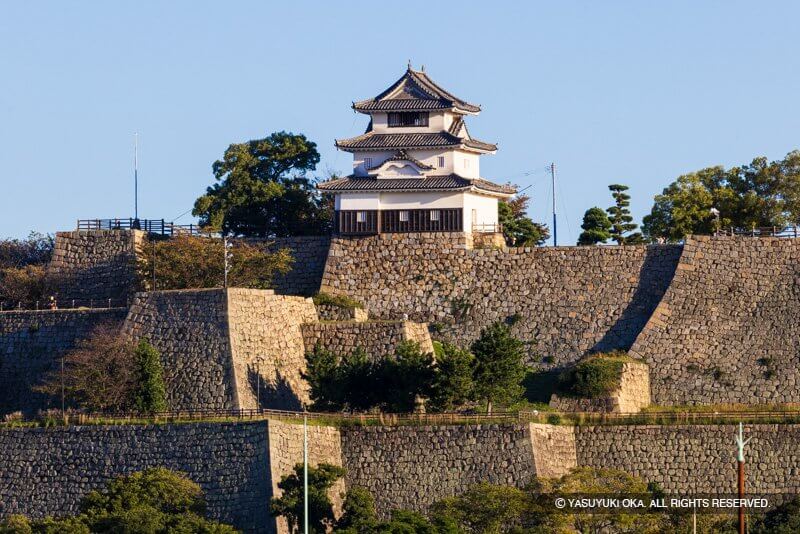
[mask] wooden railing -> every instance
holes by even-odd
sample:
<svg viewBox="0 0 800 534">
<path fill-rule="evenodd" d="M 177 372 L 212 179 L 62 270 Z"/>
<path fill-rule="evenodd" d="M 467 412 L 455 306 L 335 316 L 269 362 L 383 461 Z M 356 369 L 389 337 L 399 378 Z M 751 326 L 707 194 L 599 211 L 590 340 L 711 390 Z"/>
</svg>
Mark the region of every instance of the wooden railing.
<svg viewBox="0 0 800 534">
<path fill-rule="evenodd" d="M 503 229 L 502 224 L 498 223 L 488 223 L 484 224 L 472 224 L 472 233 L 502 233 Z"/>
<path fill-rule="evenodd" d="M 165 221 L 164 219 L 156 220 L 128 218 L 124 219 L 86 219 L 77 221 L 77 230 L 81 231 L 102 230 L 141 230 L 150 234 L 167 236 L 182 235 L 199 235 L 205 233 L 199 225 L 190 224 L 188 225 L 178 225 L 172 222 Z"/>
<path fill-rule="evenodd" d="M 53 301 L 46 299 L 34 301 L 8 301 L 0 300 L 0 312 L 27 311 L 61 310 L 84 309 L 101 309 L 126 308 L 130 305 L 127 299 L 57 299 Z"/>
</svg>

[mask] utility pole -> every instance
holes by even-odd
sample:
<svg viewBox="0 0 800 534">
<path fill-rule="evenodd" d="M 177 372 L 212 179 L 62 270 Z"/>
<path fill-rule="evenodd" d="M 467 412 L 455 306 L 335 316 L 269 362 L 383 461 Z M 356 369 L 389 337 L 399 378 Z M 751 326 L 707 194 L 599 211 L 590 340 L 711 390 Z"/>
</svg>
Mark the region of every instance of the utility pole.
<svg viewBox="0 0 800 534">
<path fill-rule="evenodd" d="M 553 246 L 558 246 L 557 233 L 557 219 L 556 196 L 556 184 L 555 163 L 551 163 L 550 167 L 552 186 L 552 204 L 553 226 Z"/>
<path fill-rule="evenodd" d="M 309 515 L 308 492 L 308 443 L 307 420 L 307 415 L 304 414 L 304 449 L 303 447 L 304 459 L 303 463 L 304 469 L 304 534 L 309 534 Z"/>
<path fill-rule="evenodd" d="M 735 437 L 737 448 L 738 478 L 738 497 L 741 503 L 744 498 L 745 485 L 744 458 L 744 446 L 753 438 L 743 439 L 743 426 L 740 421 L 738 436 Z M 738 518 L 739 534 L 745 534 L 745 517 L 744 506 L 740 503 Z"/>
</svg>

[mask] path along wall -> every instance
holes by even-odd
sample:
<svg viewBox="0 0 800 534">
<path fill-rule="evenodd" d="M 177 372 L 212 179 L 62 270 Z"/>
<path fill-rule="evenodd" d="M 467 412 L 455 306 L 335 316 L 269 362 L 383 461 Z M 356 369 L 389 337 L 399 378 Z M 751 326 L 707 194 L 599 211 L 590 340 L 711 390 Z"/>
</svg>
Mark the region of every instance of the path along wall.
<svg viewBox="0 0 800 534">
<path fill-rule="evenodd" d="M 561 366 L 575 361 L 589 350 L 629 349 L 671 281 L 681 250 L 681 246 L 567 247 L 551 248 L 467 249 L 467 238 L 462 234 L 435 234 L 389 234 L 359 238 L 336 238 L 332 240 L 322 284 L 322 291 L 348 295 L 365 304 L 371 317 L 387 319 L 409 314 L 412 320 L 446 324 L 440 336 L 465 344 L 476 338 L 481 328 L 494 321 L 519 318 L 513 328 L 514 334 L 529 343 L 529 364 L 540 364 L 543 357 L 553 357 L 546 366 Z"/>
<path fill-rule="evenodd" d="M 800 239 L 695 236 L 688 239 L 674 277 L 662 300 L 630 351 L 631 355 L 645 360 L 650 369 L 652 403 L 666 405 L 675 404 L 745 403 L 750 404 L 800 402 L 800 259 Z"/>
<path fill-rule="evenodd" d="M 18 411 L 30 413 L 53 406 L 54 400 L 45 395 L 33 392 L 31 388 L 42 381 L 47 373 L 59 368 L 61 355 L 75 347 L 76 342 L 86 337 L 95 328 L 104 323 L 119 325 L 125 317 L 126 309 L 92 310 L 78 310 L 17 311 L 13 312 L 0 312 L 0 414 Z"/>
</svg>

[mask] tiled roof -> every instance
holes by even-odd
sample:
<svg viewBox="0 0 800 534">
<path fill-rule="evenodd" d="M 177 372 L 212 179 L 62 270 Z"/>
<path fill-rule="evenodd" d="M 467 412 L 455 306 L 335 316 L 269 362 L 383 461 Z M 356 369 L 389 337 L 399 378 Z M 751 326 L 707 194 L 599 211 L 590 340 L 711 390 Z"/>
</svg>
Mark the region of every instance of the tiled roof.
<svg viewBox="0 0 800 534">
<path fill-rule="evenodd" d="M 347 139 L 336 140 L 335 147 L 345 150 L 375 150 L 398 149 L 444 148 L 465 146 L 469 148 L 486 151 L 494 151 L 498 149 L 496 145 L 472 139 L 461 138 L 446 132 L 424 133 L 382 134 L 376 134 L 370 131 L 359 136 Z"/>
<path fill-rule="evenodd" d="M 317 185 L 318 189 L 327 192 L 389 191 L 450 190 L 464 190 L 473 187 L 489 192 L 508 194 L 516 193 L 516 188 L 506 185 L 500 185 L 486 180 L 465 178 L 455 174 L 437 176 L 430 176 L 422 178 L 403 178 L 397 179 L 351 176 L 330 180 Z"/>
<path fill-rule="evenodd" d="M 409 67 L 403 76 L 382 93 L 373 98 L 353 103 L 353 108 L 358 111 L 366 112 L 375 111 L 423 111 L 439 109 L 456 109 L 471 113 L 480 113 L 480 107 L 469 103 L 453 95 L 431 80 L 424 71 L 415 71 Z"/>
<path fill-rule="evenodd" d="M 384 165 L 386 162 L 397 161 L 407 161 L 411 162 L 419 168 L 424 170 L 428 170 L 433 169 L 433 166 L 424 163 L 414 158 L 407 154 L 406 150 L 400 150 L 391 157 L 378 164 L 371 167 L 367 170 L 372 170 L 377 169 Z"/>
</svg>

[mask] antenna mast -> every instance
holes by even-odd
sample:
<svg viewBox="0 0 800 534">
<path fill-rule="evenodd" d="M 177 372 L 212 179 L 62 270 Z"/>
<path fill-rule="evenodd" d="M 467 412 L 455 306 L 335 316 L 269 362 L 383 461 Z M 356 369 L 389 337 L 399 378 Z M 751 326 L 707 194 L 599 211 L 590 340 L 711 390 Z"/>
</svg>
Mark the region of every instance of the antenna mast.
<svg viewBox="0 0 800 534">
<path fill-rule="evenodd" d="M 552 186 L 552 204 L 553 226 L 553 246 L 558 246 L 557 233 L 557 226 L 556 193 L 556 183 L 555 164 L 551 163 L 550 167 Z"/>
<path fill-rule="evenodd" d="M 134 219 L 138 222 L 138 133 L 134 133 L 134 164 L 135 200 L 135 208 Z"/>
</svg>

